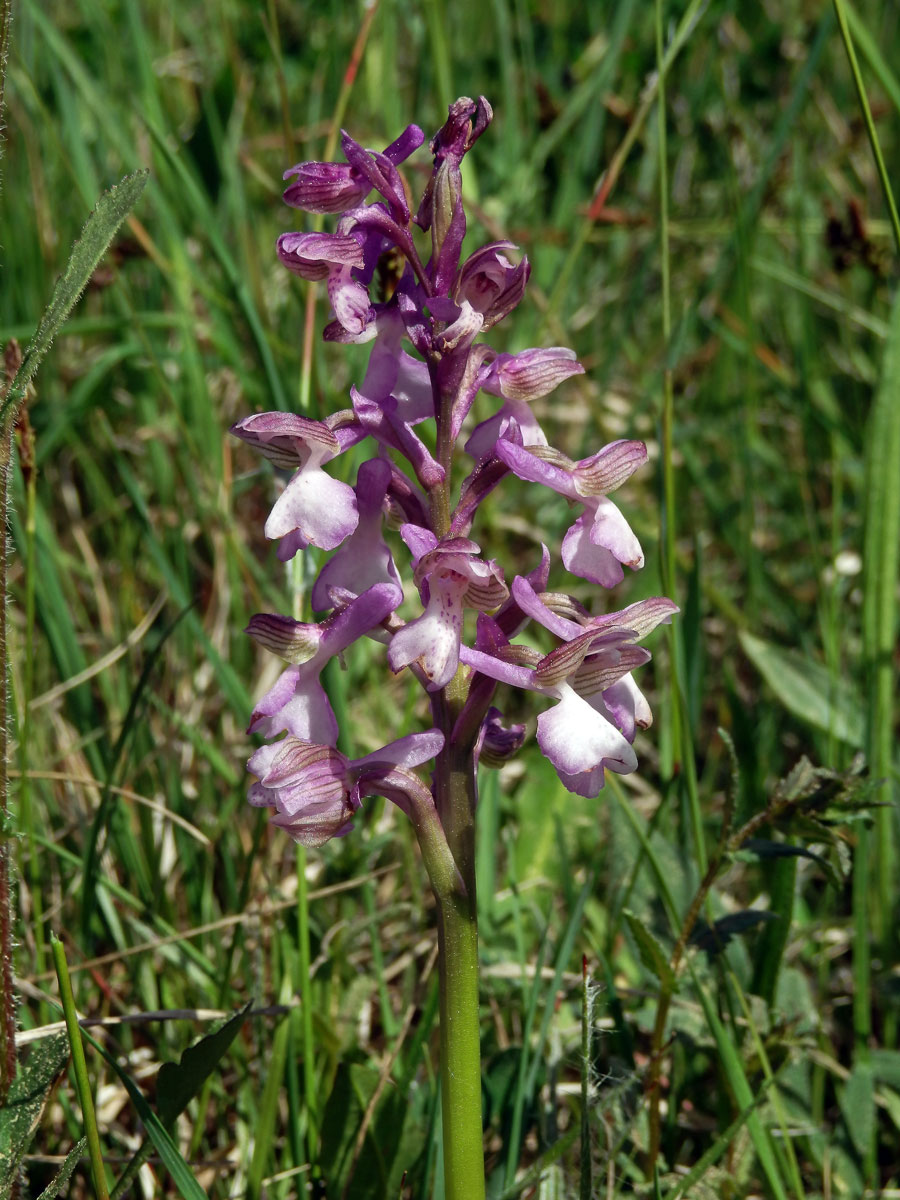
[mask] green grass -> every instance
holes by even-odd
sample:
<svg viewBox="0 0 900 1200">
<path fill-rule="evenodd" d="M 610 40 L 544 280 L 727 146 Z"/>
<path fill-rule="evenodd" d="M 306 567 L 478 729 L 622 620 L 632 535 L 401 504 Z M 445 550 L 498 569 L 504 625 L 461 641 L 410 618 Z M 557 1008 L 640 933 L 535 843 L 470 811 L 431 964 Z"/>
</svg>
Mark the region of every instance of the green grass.
<svg viewBox="0 0 900 1200">
<path fill-rule="evenodd" d="M 683 612 L 641 676 L 657 720 L 638 746 L 641 769 L 590 802 L 566 793 L 531 739 L 511 767 L 482 779 L 480 881 L 484 1076 L 489 1196 L 579 1196 L 583 1044 L 591 1046 L 589 1130 L 595 1195 L 854 1196 L 900 1186 L 896 707 L 898 403 L 897 247 L 883 181 L 899 176 L 900 93 L 891 54 L 900 20 L 891 4 L 842 3 L 872 121 L 868 130 L 838 21 L 829 6 L 659 3 L 613 5 L 381 1 L 366 28 L 361 4 L 20 3 L 12 26 L 0 216 L 0 339 L 30 337 L 97 195 L 130 172 L 149 168 L 147 189 L 35 379 L 33 487 L 16 471 L 9 580 L 10 693 L 19 773 L 17 971 L 24 1031 L 58 1020 L 48 935 L 62 937 L 79 1014 L 105 1022 L 91 1031 L 157 1109 L 156 1071 L 248 1001 L 251 1015 L 175 1124 L 157 1120 L 142 1177 L 150 1194 L 173 1195 L 172 1149 L 209 1196 L 296 1196 L 315 1175 L 334 1197 L 440 1196 L 434 915 L 411 830 L 383 801 L 370 802 L 353 835 L 302 857 L 244 801 L 247 715 L 274 667 L 241 632 L 252 612 L 298 606 L 317 566 L 287 575 L 262 535 L 272 476 L 226 429 L 246 411 L 303 405 L 313 417 L 343 407 L 367 351 L 303 341 L 308 311 L 320 331 L 328 316 L 274 260 L 274 237 L 304 219 L 279 201 L 283 169 L 319 155 L 339 124 L 365 144 L 383 146 L 413 119 L 431 135 L 456 95 L 486 93 L 496 119 L 465 165 L 472 243 L 508 235 L 533 261 L 529 297 L 491 336 L 500 349 L 571 344 L 588 371 L 536 407 L 552 442 L 576 458 L 619 436 L 645 438 L 652 461 L 620 494 L 648 560 L 611 598 L 577 591 L 597 611 L 667 589 Z M 364 754 L 423 719 L 418 698 L 359 645 L 328 679 L 351 754 Z M 488 500 L 474 536 L 512 573 L 533 567 L 543 538 L 555 553 L 570 517 L 558 499 L 514 483 Z M 87 1043 L 87 1064 L 111 1186 L 145 1137 L 142 1114 L 109 1064 Z M 705 925 L 752 908 L 773 908 L 782 920 L 749 926 L 716 955 L 688 942 L 675 979 L 665 973 L 691 914 Z M 64 1157 L 84 1132 L 73 1082 L 63 1081 L 31 1150 Z M 782 808 L 752 833 L 803 851 L 790 859 L 725 845 L 775 799 Z M 582 955 L 596 984 L 594 1037 L 582 1040 Z M 35 1157 L 26 1194 L 38 1196 L 55 1168 Z M 873 766 L 860 787 L 844 778 L 861 749 Z M 804 755 L 830 775 L 783 780 Z M 617 175 L 599 217 L 590 210 L 611 163 Z M 67 1194 L 91 1195 L 86 1159 Z M 407 168 L 414 191 L 424 183 L 427 155 Z M 534 717 L 525 699 L 510 698 L 511 718 Z"/>
</svg>

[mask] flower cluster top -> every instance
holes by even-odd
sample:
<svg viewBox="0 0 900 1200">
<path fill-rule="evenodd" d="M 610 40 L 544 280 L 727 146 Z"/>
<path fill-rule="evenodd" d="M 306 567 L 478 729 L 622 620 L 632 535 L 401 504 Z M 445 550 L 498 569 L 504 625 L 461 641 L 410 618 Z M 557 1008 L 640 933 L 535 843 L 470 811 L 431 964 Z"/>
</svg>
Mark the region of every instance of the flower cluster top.
<svg viewBox="0 0 900 1200">
<path fill-rule="evenodd" d="M 644 563 L 640 544 L 609 494 L 647 460 L 642 442 L 619 440 L 576 462 L 550 446 L 529 405 L 584 369 L 569 349 L 553 347 L 498 354 L 480 337 L 520 303 L 529 277 L 529 261 L 514 262 L 511 242 L 490 242 L 459 262 L 466 229 L 459 164 L 490 123 L 492 111 L 485 98 L 457 100 L 430 145 L 434 169 L 415 215 L 399 167 L 425 140 L 415 124 L 381 152 L 365 149 L 344 133 L 341 140 L 346 163 L 300 163 L 287 171 L 286 203 L 316 214 L 340 214 L 335 232 L 285 232 L 276 243 L 280 262 L 306 280 L 325 280 L 334 317 L 323 334 L 328 341 L 373 343 L 365 376 L 350 392 L 352 406 L 320 421 L 282 412 L 256 414 L 239 421 L 232 431 L 291 475 L 264 526 L 285 561 L 307 546 L 335 552 L 320 571 L 311 595 L 313 609 L 331 614 L 314 624 L 275 615 L 254 616 L 247 632 L 289 663 L 274 687 L 259 701 L 249 728 L 271 740 L 250 759 L 252 803 L 275 807 L 274 821 L 307 846 L 346 832 L 364 795 L 384 794 L 409 811 L 429 790 L 413 770 L 445 749 L 449 734 L 438 729 L 407 735 L 364 758 L 351 761 L 335 749 L 339 729 L 319 677 L 326 662 L 363 635 L 386 644 L 390 669 L 412 671 L 433 697 L 451 684 L 464 699 L 450 737 L 495 766 L 523 744 L 524 726 L 506 727 L 492 702 L 498 682 L 535 692 L 547 701 L 537 723 L 537 742 L 568 790 L 593 797 L 603 785 L 605 769 L 623 773 L 635 770 L 634 731 L 651 723 L 650 711 L 630 672 L 650 658 L 638 641 L 677 610 L 666 598 L 649 599 L 617 613 L 594 616 L 567 594 L 548 591 L 549 551 L 530 574 L 509 579 L 469 536 L 480 504 L 508 473 L 553 490 L 578 511 L 561 545 L 562 562 L 572 574 L 607 589 Z M 450 462 L 478 392 L 498 398 L 495 413 L 468 433 L 464 446 L 473 466 L 456 493 L 452 490 Z M 384 528 L 398 528 L 422 607 L 418 616 L 401 620 L 402 578 Z M 373 450 L 352 487 L 328 474 L 330 461 L 367 438 Z M 559 641 L 546 656 L 513 640 L 529 622 L 538 622 Z M 474 645 L 463 641 L 465 609 L 478 613 Z M 430 256 L 419 256 L 413 227 L 430 235 Z M 416 428 L 433 421 L 433 436 L 422 438 Z"/>
</svg>

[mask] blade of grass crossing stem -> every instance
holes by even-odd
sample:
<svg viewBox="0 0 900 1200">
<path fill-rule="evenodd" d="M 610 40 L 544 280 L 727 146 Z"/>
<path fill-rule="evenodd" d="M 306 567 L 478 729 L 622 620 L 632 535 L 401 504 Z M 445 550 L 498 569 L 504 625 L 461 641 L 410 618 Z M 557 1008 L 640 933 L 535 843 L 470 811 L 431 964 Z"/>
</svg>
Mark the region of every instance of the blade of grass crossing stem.
<svg viewBox="0 0 900 1200">
<path fill-rule="evenodd" d="M 716 1045 L 721 1066 L 731 1092 L 740 1109 L 753 1109 L 754 1097 L 738 1051 L 727 1028 L 722 1024 L 712 1000 L 700 982 L 689 961 L 688 967 L 709 1028 Z M 769 1133 L 761 1120 L 758 1112 L 753 1110 L 747 1118 L 748 1130 L 758 1158 L 776 1200 L 787 1200 L 788 1196 L 777 1162 Z"/>
<path fill-rule="evenodd" d="M 603 208 L 611 193 L 629 155 L 642 130 L 655 102 L 659 77 L 658 72 L 656 79 L 650 82 L 642 95 L 640 104 L 629 124 L 628 130 L 600 178 L 589 210 L 562 266 L 548 303 L 547 318 L 557 312 L 560 303 L 569 288 L 569 280 L 583 254 L 584 248 L 593 230 L 597 215 Z M 668 72 L 700 18 L 708 0 L 690 0 L 670 42 L 663 59 L 663 71 Z"/>
<path fill-rule="evenodd" d="M 615 777 L 609 774 L 607 784 L 641 845 L 643 853 L 653 873 L 660 897 L 663 902 L 673 935 L 677 938 L 681 929 L 681 923 L 670 885 L 665 871 L 653 849 L 640 817 L 636 814 Z"/>
<path fill-rule="evenodd" d="M 879 798 L 887 806 L 875 811 L 877 853 L 874 890 L 868 883 L 869 855 L 875 848 L 870 831 L 861 829 L 855 859 L 854 898 L 855 931 L 854 968 L 855 981 L 854 1022 L 859 1043 L 864 1045 L 870 1030 L 869 999 L 869 948 L 870 924 L 885 942 L 893 935 L 891 920 L 894 893 L 895 815 L 896 784 L 892 774 L 895 667 L 893 661 L 897 623 L 896 589 L 900 560 L 900 336 L 900 288 L 894 297 L 880 380 L 869 417 L 866 466 L 866 520 L 864 542 L 863 642 L 867 680 L 867 751 L 872 778 L 882 781 Z M 874 903 L 870 921 L 867 905 Z"/>
<path fill-rule="evenodd" d="M 834 6 L 845 47 L 859 102 L 888 211 L 898 253 L 900 253 L 900 221 L 887 170 L 855 52 L 853 41 L 847 20 L 843 0 L 833 0 Z"/>
<path fill-rule="evenodd" d="M 69 1040 L 76 1083 L 88 1147 L 95 1192 L 98 1200 L 108 1200 L 109 1195 L 105 1170 L 93 1103 L 90 1083 L 75 1003 L 63 945 L 55 936 L 51 934 L 51 948 Z"/>
<path fill-rule="evenodd" d="M 0 122 L 2 122 L 4 107 L 6 70 L 8 60 L 9 38 L 11 15 L 11 0 L 0 0 Z M 2 158 L 5 139 L 0 136 L 0 158 Z"/>
<path fill-rule="evenodd" d="M 236 263 L 218 230 L 216 215 L 191 171 L 180 156 L 172 151 L 162 131 L 144 114 L 144 123 L 154 142 L 173 171 L 183 190 L 186 201 L 190 204 L 208 239 L 212 249 L 227 277 L 246 320 L 257 349 L 276 408 L 283 410 L 287 408 L 287 399 L 268 339 L 249 290 Z"/>
</svg>

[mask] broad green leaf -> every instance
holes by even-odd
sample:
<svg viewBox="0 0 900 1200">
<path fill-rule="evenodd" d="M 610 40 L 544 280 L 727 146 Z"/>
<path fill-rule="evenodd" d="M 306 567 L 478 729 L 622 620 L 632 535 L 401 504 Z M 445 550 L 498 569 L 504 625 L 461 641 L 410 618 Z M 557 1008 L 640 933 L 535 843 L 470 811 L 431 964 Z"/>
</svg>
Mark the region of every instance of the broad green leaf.
<svg viewBox="0 0 900 1200">
<path fill-rule="evenodd" d="M 784 706 L 798 718 L 854 747 L 862 747 L 864 740 L 863 703 L 857 691 L 844 681 L 835 681 L 825 667 L 794 650 L 782 648 L 742 631 L 739 635 L 742 648 Z"/>
<path fill-rule="evenodd" d="M 37 1200 L 55 1200 L 61 1188 L 66 1184 L 85 1153 L 88 1139 L 84 1136 L 69 1152 L 56 1176 L 51 1182 L 40 1194 Z"/>
<path fill-rule="evenodd" d="M 18 1173 L 21 1160 L 30 1143 L 54 1084 L 68 1062 L 69 1048 L 67 1034 L 61 1033 L 37 1042 L 33 1046 L 26 1061 L 20 1064 L 5 1104 L 0 1109 L 0 1196 L 8 1195 L 8 1189 Z"/>
<path fill-rule="evenodd" d="M 146 184 L 149 172 L 141 171 L 125 177 L 119 184 L 103 194 L 85 223 L 80 237 L 73 247 L 68 263 L 54 290 L 51 300 L 29 345 L 21 366 L 0 409 L 0 422 L 5 427 L 15 412 L 47 351 L 86 286 L 120 226 L 136 203 Z"/>
<path fill-rule="evenodd" d="M 668 958 L 657 939 L 640 919 L 632 911 L 626 911 L 623 915 L 636 942 L 642 963 L 659 981 L 667 991 L 673 991 L 675 987 L 675 977 Z"/>
<path fill-rule="evenodd" d="M 863 1158 L 870 1152 L 875 1134 L 876 1119 L 875 1096 L 875 1079 L 871 1065 L 867 1062 L 858 1062 L 854 1067 L 848 1080 L 839 1095 L 839 1102 L 846 1126 L 857 1153 Z"/>
<path fill-rule="evenodd" d="M 202 1038 L 199 1042 L 185 1050 L 178 1064 L 167 1062 L 162 1065 L 157 1078 L 157 1104 L 160 1121 L 169 1126 L 181 1113 L 222 1059 L 245 1022 L 250 1006 L 249 1002 L 218 1029 Z"/>
</svg>

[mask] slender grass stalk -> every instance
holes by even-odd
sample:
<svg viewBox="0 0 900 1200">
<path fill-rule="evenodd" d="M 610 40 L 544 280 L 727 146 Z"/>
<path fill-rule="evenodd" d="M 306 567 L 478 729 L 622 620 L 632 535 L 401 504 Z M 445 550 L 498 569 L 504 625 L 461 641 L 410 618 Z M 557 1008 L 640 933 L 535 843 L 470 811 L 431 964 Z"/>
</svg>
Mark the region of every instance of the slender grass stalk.
<svg viewBox="0 0 900 1200">
<path fill-rule="evenodd" d="M 60 994 L 71 1049 L 75 1078 L 88 1146 L 94 1188 L 97 1200 L 110 1200 L 98 1129 L 93 1104 L 90 1082 L 63 943 L 51 934 L 51 950 L 59 984 Z"/>
<path fill-rule="evenodd" d="M 37 472 L 33 431 L 30 424 L 27 407 L 23 407 L 20 417 L 20 463 L 25 486 L 25 629 L 24 661 L 18 753 L 20 773 L 19 798 L 19 823 L 24 835 L 24 844 L 28 857 L 28 878 L 32 911 L 32 930 L 35 941 L 35 965 L 38 972 L 44 968 L 46 947 L 44 931 L 41 865 L 35 841 L 35 822 L 32 801 L 32 785 L 29 767 L 31 740 L 31 704 L 34 694 L 35 609 L 35 590 L 37 574 L 36 553 L 36 482 Z"/>
<path fill-rule="evenodd" d="M 9 479 L 12 453 L 12 420 L 2 420 L 0 424 L 0 1106 L 5 1102 L 16 1071 L 16 1012 L 13 985 L 13 900 L 11 892 L 11 872 L 12 868 L 8 765 L 8 710 L 7 611 L 7 547 Z M 5 85 L 11 16 L 11 0 L 0 0 L 0 157 L 3 151 L 3 126 Z M 21 356 L 17 344 L 13 342 L 6 348 L 3 375 L 0 379 L 0 397 L 4 402 L 21 363 Z"/>
<path fill-rule="evenodd" d="M 580 1169 L 580 1200 L 591 1200 L 593 1194 L 590 1122 L 592 1055 L 593 999 L 592 985 L 587 967 L 587 959 L 583 955 L 582 960 L 581 1062 L 581 1140 Z"/>
<path fill-rule="evenodd" d="M 888 211 L 898 253 L 900 253 L 900 220 L 890 181 L 861 74 L 844 6 L 843 0 L 833 0 L 834 7 L 847 55 L 866 129 Z"/>
<path fill-rule="evenodd" d="M 11 836 L 11 816 L 9 807 L 8 746 L 7 678 L 8 674 L 6 621 L 8 498 L 12 438 L 11 429 L 0 429 L 0 1105 L 5 1101 L 16 1073 L 16 1007 L 13 983 L 13 910 Z"/>
</svg>

